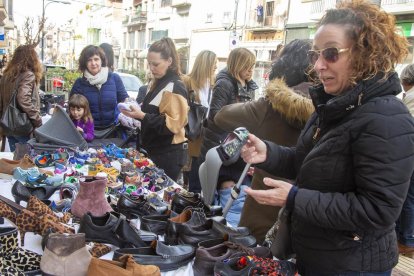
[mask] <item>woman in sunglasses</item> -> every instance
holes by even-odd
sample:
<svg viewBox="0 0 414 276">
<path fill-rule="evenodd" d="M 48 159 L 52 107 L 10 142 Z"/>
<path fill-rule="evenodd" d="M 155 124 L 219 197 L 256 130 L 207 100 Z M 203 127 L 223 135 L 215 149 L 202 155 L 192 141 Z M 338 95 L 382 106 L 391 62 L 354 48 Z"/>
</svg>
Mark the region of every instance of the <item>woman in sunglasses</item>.
<svg viewBox="0 0 414 276">
<path fill-rule="evenodd" d="M 264 179 L 264 183 L 273 188 L 267 191 L 246 189 L 247 193 L 263 205 L 284 206 L 291 219 L 292 245 L 296 255 L 300 275 L 391 275 L 392 268 L 398 263 L 398 252 L 396 235 L 394 227 L 406 196 L 414 166 L 414 123 L 406 107 L 395 95 L 401 92 L 400 82 L 393 66 L 406 57 L 408 43 L 396 30 L 394 17 L 380 10 L 376 5 L 366 1 L 353 0 L 339 3 L 337 9 L 328 10 L 320 21 L 309 56 L 319 80 L 310 92 L 316 111 L 308 121 L 299 138 L 296 147 L 289 148 L 262 141 L 253 135 L 249 135 L 249 141 L 242 150 L 243 159 L 277 176 L 296 180 L 294 185 L 280 180 Z"/>
</svg>

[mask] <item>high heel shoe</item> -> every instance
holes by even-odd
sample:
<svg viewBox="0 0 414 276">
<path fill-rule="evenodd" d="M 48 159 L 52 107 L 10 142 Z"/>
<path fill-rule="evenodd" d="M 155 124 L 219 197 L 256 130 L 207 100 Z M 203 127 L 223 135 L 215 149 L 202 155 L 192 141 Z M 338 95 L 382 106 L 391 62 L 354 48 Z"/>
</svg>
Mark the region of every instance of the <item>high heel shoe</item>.
<svg viewBox="0 0 414 276">
<path fill-rule="evenodd" d="M 20 201 L 25 201 L 26 203 L 29 199 L 31 195 L 31 193 L 29 189 L 25 186 L 18 180 L 16 180 L 16 181 L 13 185 L 11 191 L 15 201 L 18 204 L 20 204 Z"/>
<path fill-rule="evenodd" d="M 34 213 L 24 208 L 16 217 L 16 224 L 19 229 L 21 241 L 21 246 L 24 246 L 24 240 L 26 232 L 31 232 L 42 235 L 51 229 L 55 232 L 60 233 L 74 233 L 74 229 L 59 222 L 57 217 L 46 214 L 40 217 Z"/>
<path fill-rule="evenodd" d="M 12 222 L 15 223 L 16 221 L 16 214 L 10 206 L 9 206 L 5 203 L 1 201 L 0 202 L 0 217 L 3 217 L 8 219 Z"/>
<path fill-rule="evenodd" d="M 26 209 L 32 212 L 38 216 L 40 217 L 44 215 L 45 214 L 56 217 L 58 221 L 64 223 L 68 223 L 71 217 L 70 213 L 66 213 L 62 216 L 64 217 L 57 217 L 53 211 L 43 202 L 36 197 L 32 195 L 29 199 Z"/>
</svg>

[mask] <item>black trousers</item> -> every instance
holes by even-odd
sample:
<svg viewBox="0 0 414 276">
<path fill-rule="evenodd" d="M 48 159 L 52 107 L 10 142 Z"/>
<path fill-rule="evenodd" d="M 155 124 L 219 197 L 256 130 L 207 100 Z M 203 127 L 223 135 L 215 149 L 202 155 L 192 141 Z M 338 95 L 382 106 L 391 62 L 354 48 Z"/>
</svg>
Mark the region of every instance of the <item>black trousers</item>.
<svg viewBox="0 0 414 276">
<path fill-rule="evenodd" d="M 176 148 L 172 150 L 167 148 L 165 152 L 158 151 L 156 152 L 148 152 L 150 159 L 154 162 L 156 166 L 164 170 L 165 172 L 172 180 L 177 181 L 181 171 L 187 160 L 187 153 L 188 149 L 181 147 L 180 148 Z"/>
</svg>

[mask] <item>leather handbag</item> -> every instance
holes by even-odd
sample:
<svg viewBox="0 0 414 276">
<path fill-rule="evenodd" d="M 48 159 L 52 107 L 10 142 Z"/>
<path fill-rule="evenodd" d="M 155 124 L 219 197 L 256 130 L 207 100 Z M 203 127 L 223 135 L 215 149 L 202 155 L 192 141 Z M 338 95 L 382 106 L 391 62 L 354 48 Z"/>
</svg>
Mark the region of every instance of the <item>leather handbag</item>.
<svg viewBox="0 0 414 276">
<path fill-rule="evenodd" d="M 9 104 L 3 114 L 0 121 L 0 125 L 3 131 L 3 134 L 15 136 L 28 136 L 33 130 L 33 126 L 27 114 L 27 113 L 21 111 L 17 103 L 17 99 L 18 85 L 20 81 L 20 78 L 18 78 L 15 85 Z"/>
<path fill-rule="evenodd" d="M 202 105 L 195 102 L 194 91 L 190 91 L 190 97 L 191 99 L 189 105 L 188 119 L 188 123 L 185 128 L 186 132 L 186 137 L 191 141 L 193 141 L 200 137 L 203 124 L 206 119 L 208 112 L 208 108 Z M 210 99 L 211 89 L 209 92 L 209 101 Z"/>
<path fill-rule="evenodd" d="M 278 220 L 277 222 L 278 228 L 274 239 L 270 248 L 272 253 L 277 259 L 282 260 L 286 260 L 291 258 L 295 256 L 292 246 L 291 233 L 291 212 L 286 210 L 284 206 L 279 212 Z"/>
</svg>

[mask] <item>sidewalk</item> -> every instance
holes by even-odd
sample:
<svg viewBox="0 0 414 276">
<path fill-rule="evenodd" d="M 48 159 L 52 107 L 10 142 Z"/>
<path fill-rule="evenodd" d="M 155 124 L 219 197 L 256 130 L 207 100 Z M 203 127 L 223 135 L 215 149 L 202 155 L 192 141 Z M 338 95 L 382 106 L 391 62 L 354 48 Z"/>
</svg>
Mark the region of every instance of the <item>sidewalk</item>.
<svg viewBox="0 0 414 276">
<path fill-rule="evenodd" d="M 410 276 L 414 275 L 414 256 L 412 255 L 408 257 L 401 254 L 399 256 L 399 262 L 395 268 L 393 269 L 392 276 Z"/>
</svg>

